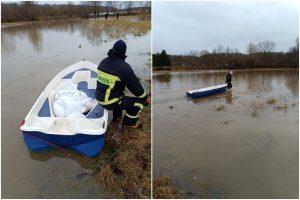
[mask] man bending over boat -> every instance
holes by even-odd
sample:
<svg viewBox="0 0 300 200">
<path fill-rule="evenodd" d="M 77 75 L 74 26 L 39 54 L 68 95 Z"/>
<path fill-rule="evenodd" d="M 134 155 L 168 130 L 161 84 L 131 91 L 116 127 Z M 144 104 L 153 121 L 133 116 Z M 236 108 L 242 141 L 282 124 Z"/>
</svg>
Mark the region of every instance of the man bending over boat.
<svg viewBox="0 0 300 200">
<path fill-rule="evenodd" d="M 143 127 L 139 120 L 139 117 L 143 107 L 148 105 L 149 100 L 147 95 L 144 89 L 141 85 L 137 77 L 129 64 L 125 62 L 126 57 L 126 51 L 127 47 L 125 42 L 122 40 L 118 40 L 113 46 L 113 48 L 109 50 L 107 54 L 108 56 L 101 61 L 98 67 L 97 85 L 96 89 L 95 96 L 99 104 L 105 108 L 109 110 L 113 110 L 113 121 L 117 121 L 121 120 L 122 116 L 122 110 L 126 111 L 123 119 L 122 124 L 128 126 L 132 128 L 138 128 Z M 137 97 L 124 96 L 125 87 L 126 87 Z"/>
<path fill-rule="evenodd" d="M 226 81 L 225 81 L 227 84 L 227 88 L 230 89 L 232 88 L 232 83 L 231 85 L 233 71 L 231 71 L 227 73 L 226 77 Z"/>
</svg>

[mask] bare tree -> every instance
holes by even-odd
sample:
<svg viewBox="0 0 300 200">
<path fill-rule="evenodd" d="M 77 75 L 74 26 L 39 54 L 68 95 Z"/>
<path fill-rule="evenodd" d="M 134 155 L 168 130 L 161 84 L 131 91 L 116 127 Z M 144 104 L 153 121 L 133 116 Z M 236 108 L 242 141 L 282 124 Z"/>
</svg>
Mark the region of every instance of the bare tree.
<svg viewBox="0 0 300 200">
<path fill-rule="evenodd" d="M 73 5 L 72 1 L 68 1 L 67 8 L 67 13 L 69 17 L 72 17 L 73 13 Z"/>
<path fill-rule="evenodd" d="M 127 14 L 131 14 L 133 6 L 134 6 L 134 1 L 128 1 L 124 2 L 124 4 L 126 6 L 124 6 L 127 12 Z"/>
<path fill-rule="evenodd" d="M 37 10 L 35 8 L 35 2 L 33 1 L 26 1 L 22 2 L 23 9 L 22 11 L 25 17 L 28 19 L 34 21 L 32 20 L 36 20 L 37 16 Z"/>
<path fill-rule="evenodd" d="M 257 47 L 254 43 L 250 42 L 247 46 L 247 52 L 250 54 L 256 53 L 257 51 Z"/>
<path fill-rule="evenodd" d="M 265 53 L 269 53 L 275 50 L 275 43 L 270 41 L 262 41 L 264 42 L 259 42 L 257 46 L 258 52 Z"/>
<path fill-rule="evenodd" d="M 92 8 L 94 15 L 95 19 L 97 17 L 99 17 L 99 15 L 101 8 L 102 2 L 100 1 L 88 1 L 84 2 L 88 5 L 90 5 Z"/>
</svg>

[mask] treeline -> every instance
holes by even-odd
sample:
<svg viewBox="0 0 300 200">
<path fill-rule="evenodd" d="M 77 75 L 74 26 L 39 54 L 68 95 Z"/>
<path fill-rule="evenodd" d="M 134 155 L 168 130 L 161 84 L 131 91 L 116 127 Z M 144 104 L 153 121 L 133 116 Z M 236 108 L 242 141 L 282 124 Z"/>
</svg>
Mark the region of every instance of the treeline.
<svg viewBox="0 0 300 200">
<path fill-rule="evenodd" d="M 175 69 L 214 69 L 212 68 L 221 69 L 264 68 L 275 68 L 279 67 L 294 68 L 299 68 L 299 38 L 297 38 L 295 46 L 289 48 L 288 52 L 275 52 L 275 43 L 270 41 L 264 41 L 257 44 L 253 43 L 249 43 L 247 47 L 247 53 L 240 53 L 238 49 L 234 49 L 229 47 L 224 47 L 220 45 L 211 52 L 206 50 L 196 51 L 192 51 L 185 55 L 167 55 L 164 49 L 162 53 L 158 53 L 153 55 L 153 64 L 156 70 L 171 69 L 170 66 Z M 168 61 L 171 65 L 165 65 Z"/>
<path fill-rule="evenodd" d="M 151 1 L 83 1 L 76 4 L 72 2 L 68 2 L 67 4 L 41 4 L 37 2 L 31 1 L 23 1 L 25 2 L 13 3 L 5 3 L 1 2 L 1 22 L 9 22 L 32 21 L 54 19 L 73 18 L 78 17 L 83 18 L 96 17 L 100 17 L 102 12 L 103 13 L 107 12 L 111 15 L 119 12 L 120 15 L 127 15 L 138 14 L 151 13 Z"/>
</svg>

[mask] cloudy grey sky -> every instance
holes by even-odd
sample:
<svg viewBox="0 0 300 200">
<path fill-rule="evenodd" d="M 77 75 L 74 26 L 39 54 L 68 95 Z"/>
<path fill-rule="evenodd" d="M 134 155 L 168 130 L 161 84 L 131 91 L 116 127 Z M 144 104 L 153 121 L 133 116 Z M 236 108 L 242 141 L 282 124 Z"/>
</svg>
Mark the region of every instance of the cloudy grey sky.
<svg viewBox="0 0 300 200">
<path fill-rule="evenodd" d="M 295 41 L 299 34 L 299 27 L 298 8 L 299 4 L 294 1 L 266 1 L 265 2 L 257 1 L 244 2 L 238 1 L 216 1 L 184 2 L 161 2 L 155 1 L 152 3 L 153 9 L 152 27 L 153 35 L 153 52 L 155 53 L 165 49 L 168 54 L 184 54 L 192 50 L 199 50 L 206 49 L 211 51 L 219 45 L 225 46 L 229 46 L 233 48 L 238 48 L 240 52 L 245 52 L 247 44 L 250 42 L 256 43 L 267 40 L 275 42 L 276 46 L 275 51 L 287 51 L 290 47 L 295 45 Z"/>
</svg>

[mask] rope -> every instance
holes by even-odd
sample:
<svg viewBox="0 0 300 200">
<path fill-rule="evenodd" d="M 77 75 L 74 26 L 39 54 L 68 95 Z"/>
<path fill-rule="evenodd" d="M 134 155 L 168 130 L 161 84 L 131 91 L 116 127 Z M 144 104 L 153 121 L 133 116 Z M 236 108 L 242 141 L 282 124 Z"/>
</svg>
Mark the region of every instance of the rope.
<svg viewBox="0 0 300 200">
<path fill-rule="evenodd" d="M 59 149 L 64 151 L 68 151 L 68 150 L 58 146 L 54 144 L 40 138 L 33 135 L 29 133 L 26 133 L 22 132 L 23 134 L 27 134 L 32 137 L 38 140 L 47 144 L 51 146 Z"/>
</svg>

